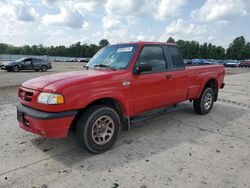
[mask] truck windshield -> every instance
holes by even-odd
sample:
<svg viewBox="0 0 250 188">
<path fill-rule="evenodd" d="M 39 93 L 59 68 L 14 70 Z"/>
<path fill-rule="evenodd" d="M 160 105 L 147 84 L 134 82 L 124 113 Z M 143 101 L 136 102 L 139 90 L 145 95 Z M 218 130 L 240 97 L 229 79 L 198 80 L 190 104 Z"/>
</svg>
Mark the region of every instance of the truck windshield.
<svg viewBox="0 0 250 188">
<path fill-rule="evenodd" d="M 108 46 L 99 50 L 94 56 L 91 60 L 87 65 L 87 66 L 89 69 L 98 68 L 109 68 L 115 70 L 124 69 L 128 68 L 129 65 L 137 49 L 137 44 L 122 44 L 120 45 L 114 45 Z"/>
</svg>

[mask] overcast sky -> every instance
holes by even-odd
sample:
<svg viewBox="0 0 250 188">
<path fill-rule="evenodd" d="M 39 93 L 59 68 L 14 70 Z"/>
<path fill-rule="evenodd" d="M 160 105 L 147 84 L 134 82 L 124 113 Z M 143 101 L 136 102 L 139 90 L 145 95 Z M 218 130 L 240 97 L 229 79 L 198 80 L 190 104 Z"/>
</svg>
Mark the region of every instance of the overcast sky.
<svg viewBox="0 0 250 188">
<path fill-rule="evenodd" d="M 175 39 L 194 40 L 201 42 L 209 42 L 226 47 L 228 43 L 238 36 L 243 35 L 250 42 L 250 0 L 145 0 L 22 0 L 0 0 L 0 43 L 8 43 L 16 45 L 32 44 L 55 45 L 69 45 L 78 41 L 85 43 L 98 43 L 101 39 L 106 38 L 112 43 L 143 40 L 141 41 L 166 41 L 170 35 Z"/>
</svg>

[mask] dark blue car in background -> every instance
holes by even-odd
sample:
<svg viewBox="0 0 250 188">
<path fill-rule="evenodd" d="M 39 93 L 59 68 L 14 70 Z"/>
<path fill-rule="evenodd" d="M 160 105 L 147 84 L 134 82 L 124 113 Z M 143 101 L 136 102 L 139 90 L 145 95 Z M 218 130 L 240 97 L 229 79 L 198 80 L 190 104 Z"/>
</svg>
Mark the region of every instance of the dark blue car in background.
<svg viewBox="0 0 250 188">
<path fill-rule="evenodd" d="M 52 69 L 52 66 L 50 62 L 46 60 L 38 58 L 28 57 L 30 58 L 25 58 L 17 60 L 12 62 L 8 62 L 4 63 L 0 66 L 1 70 L 6 70 L 9 72 L 18 72 L 22 70 L 32 70 L 45 72 L 49 69 Z"/>
</svg>

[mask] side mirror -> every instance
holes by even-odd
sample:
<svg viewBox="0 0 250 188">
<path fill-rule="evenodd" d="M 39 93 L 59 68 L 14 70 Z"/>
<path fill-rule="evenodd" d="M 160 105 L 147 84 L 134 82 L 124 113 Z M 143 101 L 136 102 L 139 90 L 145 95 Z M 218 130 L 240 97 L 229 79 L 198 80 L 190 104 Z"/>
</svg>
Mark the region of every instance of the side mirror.
<svg viewBox="0 0 250 188">
<path fill-rule="evenodd" d="M 151 71 L 152 70 L 152 66 L 151 63 L 147 62 L 141 62 L 136 66 L 136 70 L 137 74 L 139 74 L 143 72 Z"/>
</svg>

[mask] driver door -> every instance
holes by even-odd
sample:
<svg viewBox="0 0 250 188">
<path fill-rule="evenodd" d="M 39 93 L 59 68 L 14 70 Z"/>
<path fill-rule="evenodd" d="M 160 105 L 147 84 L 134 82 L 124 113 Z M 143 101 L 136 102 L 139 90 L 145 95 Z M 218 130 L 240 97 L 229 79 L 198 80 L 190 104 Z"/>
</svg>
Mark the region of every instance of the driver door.
<svg viewBox="0 0 250 188">
<path fill-rule="evenodd" d="M 33 70 L 32 59 L 30 58 L 26 59 L 25 58 L 21 64 L 21 69 L 24 70 Z"/>
<path fill-rule="evenodd" d="M 166 79 L 167 65 L 164 53 L 163 47 L 159 45 L 145 45 L 142 49 L 136 64 L 138 64 L 141 62 L 149 63 L 153 66 L 151 71 L 143 72 L 137 75 L 134 73 L 132 77 L 133 95 L 134 113 L 135 115 L 155 108 L 164 106 L 166 103 L 166 91 L 167 93 L 166 84 L 167 80 Z"/>
<path fill-rule="evenodd" d="M 40 59 L 34 58 L 33 57 L 32 62 L 33 69 L 38 70 L 42 69 L 41 68 L 42 62 Z"/>
</svg>

